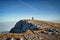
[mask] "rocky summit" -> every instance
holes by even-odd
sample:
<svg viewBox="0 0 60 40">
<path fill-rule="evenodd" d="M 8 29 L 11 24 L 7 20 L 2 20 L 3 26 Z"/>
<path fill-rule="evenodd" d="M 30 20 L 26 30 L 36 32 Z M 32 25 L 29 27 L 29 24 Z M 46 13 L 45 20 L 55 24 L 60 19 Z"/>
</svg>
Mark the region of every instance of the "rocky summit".
<svg viewBox="0 0 60 40">
<path fill-rule="evenodd" d="M 48 32 L 53 33 L 58 33 L 60 30 L 60 23 L 56 23 L 44 21 L 38 20 L 34 20 L 34 18 L 31 19 L 33 20 L 22 20 L 18 21 L 15 25 L 9 32 L 10 33 L 23 33 L 28 30 L 32 30 L 30 31 L 35 30 L 45 30 L 42 32 L 50 33 Z"/>
<path fill-rule="evenodd" d="M 34 18 L 31 19 L 33 20 L 27 20 L 29 19 L 25 20 L 22 20 L 18 21 L 15 25 L 9 32 L 10 33 L 4 34 L 0 34 L 0 40 L 60 40 L 60 23 L 49 22 L 45 21 L 38 20 L 34 20 Z"/>
<path fill-rule="evenodd" d="M 15 27 L 10 30 L 10 33 L 22 33 L 26 31 L 27 30 L 39 30 L 39 28 L 38 28 L 31 23 L 28 23 L 24 20 L 20 20 L 20 21 L 16 23 Z"/>
</svg>

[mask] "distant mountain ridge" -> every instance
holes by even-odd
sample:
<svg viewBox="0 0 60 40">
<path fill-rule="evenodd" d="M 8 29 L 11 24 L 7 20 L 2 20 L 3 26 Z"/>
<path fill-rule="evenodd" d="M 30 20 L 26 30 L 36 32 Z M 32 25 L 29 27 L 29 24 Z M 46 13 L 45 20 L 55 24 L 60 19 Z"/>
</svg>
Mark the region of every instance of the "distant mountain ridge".
<svg viewBox="0 0 60 40">
<path fill-rule="evenodd" d="M 6 34 L 10 32 L 8 31 L 4 31 L 0 33 L 1 34 Z"/>
</svg>

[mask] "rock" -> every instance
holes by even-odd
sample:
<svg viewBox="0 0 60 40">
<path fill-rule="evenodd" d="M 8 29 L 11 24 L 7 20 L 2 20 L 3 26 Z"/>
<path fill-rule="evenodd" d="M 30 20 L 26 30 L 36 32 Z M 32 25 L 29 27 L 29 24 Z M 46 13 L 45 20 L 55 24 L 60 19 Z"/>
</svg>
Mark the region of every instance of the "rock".
<svg viewBox="0 0 60 40">
<path fill-rule="evenodd" d="M 10 30 L 10 33 L 22 33 L 26 31 L 27 30 L 39 30 L 39 28 L 38 28 L 31 23 L 27 23 L 25 20 L 22 20 L 18 21 L 14 27 Z"/>
</svg>

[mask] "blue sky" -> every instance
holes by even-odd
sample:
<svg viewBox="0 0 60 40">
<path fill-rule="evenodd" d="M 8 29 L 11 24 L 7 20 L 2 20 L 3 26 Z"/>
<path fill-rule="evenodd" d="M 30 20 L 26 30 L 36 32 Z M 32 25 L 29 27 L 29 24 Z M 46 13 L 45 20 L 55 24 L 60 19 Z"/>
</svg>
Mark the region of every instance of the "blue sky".
<svg viewBox="0 0 60 40">
<path fill-rule="evenodd" d="M 43 20 L 49 20 L 47 21 L 52 20 L 60 20 L 60 1 L 58 0 L 0 0 L 0 22 L 4 22 L 17 21 L 23 19 L 31 19 L 31 17 L 35 17 L 36 19 Z"/>
</svg>

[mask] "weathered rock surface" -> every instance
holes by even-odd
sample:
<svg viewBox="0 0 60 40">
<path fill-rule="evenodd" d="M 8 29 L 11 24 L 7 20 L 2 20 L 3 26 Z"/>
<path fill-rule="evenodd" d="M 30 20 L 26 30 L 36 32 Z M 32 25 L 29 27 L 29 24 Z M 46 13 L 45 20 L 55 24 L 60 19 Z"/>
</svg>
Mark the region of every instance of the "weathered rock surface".
<svg viewBox="0 0 60 40">
<path fill-rule="evenodd" d="M 57 27 L 57 28 L 54 28 L 54 26 L 46 22 L 43 22 L 43 21 L 36 21 L 36 20 L 27 20 L 27 21 L 26 20 L 21 20 L 17 22 L 16 25 L 10 30 L 10 33 L 22 33 L 28 30 L 42 30 L 42 29 L 47 29 L 47 30 L 44 30 L 44 32 L 48 33 L 49 31 L 50 33 L 58 33 L 60 31 L 57 29 L 58 28 L 58 26 L 55 26 L 55 27 Z M 27 22 L 27 21 L 29 21 Z M 55 24 L 54 25 L 55 25 Z M 57 25 L 57 24 L 56 25 Z"/>
<path fill-rule="evenodd" d="M 15 27 L 10 30 L 10 33 L 22 33 L 26 31 L 27 30 L 38 30 L 40 29 L 35 26 L 31 24 L 33 23 L 28 23 L 24 20 L 20 20 L 22 21 L 17 22 L 15 26 Z"/>
</svg>

